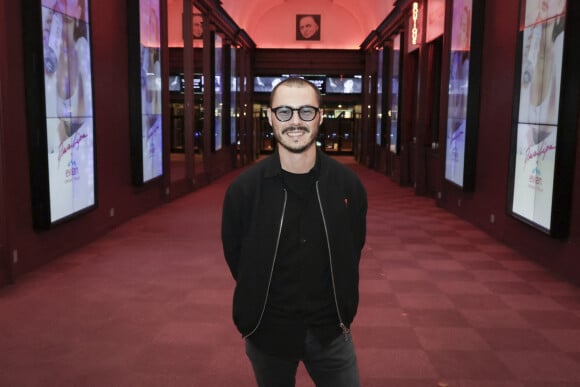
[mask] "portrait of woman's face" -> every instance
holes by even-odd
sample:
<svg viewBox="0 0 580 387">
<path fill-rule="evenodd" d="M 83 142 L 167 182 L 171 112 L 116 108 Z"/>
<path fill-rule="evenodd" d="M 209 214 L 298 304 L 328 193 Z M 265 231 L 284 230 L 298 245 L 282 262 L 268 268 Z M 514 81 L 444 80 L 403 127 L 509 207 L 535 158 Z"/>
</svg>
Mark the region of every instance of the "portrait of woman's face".
<svg viewBox="0 0 580 387">
<path fill-rule="evenodd" d="M 320 15 L 296 15 L 296 40 L 320 40 Z"/>
</svg>

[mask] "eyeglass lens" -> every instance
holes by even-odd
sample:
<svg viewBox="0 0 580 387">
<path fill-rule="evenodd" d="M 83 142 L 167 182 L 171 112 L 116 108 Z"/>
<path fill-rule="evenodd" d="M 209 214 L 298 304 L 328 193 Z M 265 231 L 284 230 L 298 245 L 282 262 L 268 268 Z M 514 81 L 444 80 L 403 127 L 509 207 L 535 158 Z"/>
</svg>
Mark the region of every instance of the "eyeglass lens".
<svg viewBox="0 0 580 387">
<path fill-rule="evenodd" d="M 318 111 L 318 108 L 311 106 L 303 106 L 299 108 L 293 108 L 286 106 L 281 106 L 273 109 L 272 110 L 276 116 L 279 121 L 283 122 L 287 121 L 291 119 L 294 111 L 298 111 L 298 114 L 301 120 L 306 121 L 312 121 L 315 117 Z"/>
</svg>

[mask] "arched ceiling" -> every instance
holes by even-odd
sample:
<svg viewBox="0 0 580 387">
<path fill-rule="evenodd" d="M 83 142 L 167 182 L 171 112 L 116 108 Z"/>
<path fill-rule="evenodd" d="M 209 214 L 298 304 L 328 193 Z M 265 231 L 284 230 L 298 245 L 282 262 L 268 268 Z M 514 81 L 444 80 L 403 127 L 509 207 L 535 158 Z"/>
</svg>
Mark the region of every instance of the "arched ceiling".
<svg viewBox="0 0 580 387">
<path fill-rule="evenodd" d="M 244 29 L 256 44 L 257 48 L 316 48 L 339 49 L 358 49 L 360 45 L 372 30 L 376 29 L 391 11 L 394 0 L 221 0 L 222 6 L 240 28 Z M 321 15 L 321 30 L 320 41 L 296 41 L 296 18 L 297 14 L 316 14 Z"/>
</svg>

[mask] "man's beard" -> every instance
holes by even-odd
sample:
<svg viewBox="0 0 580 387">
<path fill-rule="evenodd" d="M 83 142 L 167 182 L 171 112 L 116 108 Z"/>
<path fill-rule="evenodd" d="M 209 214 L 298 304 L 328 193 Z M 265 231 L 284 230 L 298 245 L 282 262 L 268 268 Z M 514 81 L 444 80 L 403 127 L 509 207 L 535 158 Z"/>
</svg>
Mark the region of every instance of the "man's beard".
<svg viewBox="0 0 580 387">
<path fill-rule="evenodd" d="M 287 127 L 278 132 L 279 131 L 274 130 L 274 134 L 275 138 L 279 144 L 287 150 L 293 153 L 301 153 L 305 151 L 311 147 L 315 143 L 318 131 L 316 129 L 314 132 L 304 126 L 290 126 L 292 127 Z M 287 131 L 298 130 L 304 131 L 305 135 L 310 135 L 314 133 L 307 143 L 303 145 L 292 147 L 293 144 L 289 144 L 284 141 L 284 135 Z"/>
</svg>

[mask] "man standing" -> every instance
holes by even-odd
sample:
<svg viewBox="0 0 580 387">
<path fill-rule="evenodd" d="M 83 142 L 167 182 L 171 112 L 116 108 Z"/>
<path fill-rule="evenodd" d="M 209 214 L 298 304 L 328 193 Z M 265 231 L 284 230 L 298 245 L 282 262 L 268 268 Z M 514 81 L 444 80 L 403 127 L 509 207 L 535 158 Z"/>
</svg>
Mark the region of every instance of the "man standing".
<svg viewBox="0 0 580 387">
<path fill-rule="evenodd" d="M 354 172 L 320 151 L 316 146 L 316 140 L 322 120 L 321 93 L 312 83 L 300 78 L 288 78 L 277 85 L 271 93 L 268 119 L 277 141 L 276 152 L 244 172 L 233 181 L 225 195 L 222 218 L 222 240 L 225 258 L 236 284 L 233 305 L 234 322 L 245 340 L 247 354 L 252 364 L 259 387 L 294 386 L 298 363 L 302 361 L 317 387 L 356 387 L 360 385 L 355 352 L 349 328 L 357 311 L 358 301 L 358 269 L 361 251 L 365 241 L 367 201 L 365 189 Z"/>
</svg>

